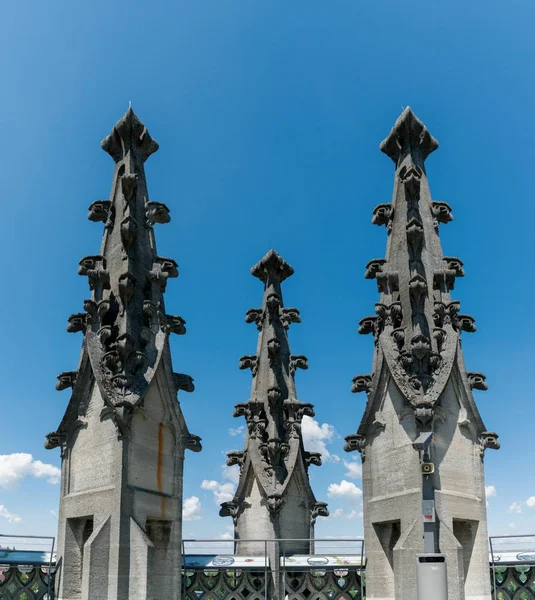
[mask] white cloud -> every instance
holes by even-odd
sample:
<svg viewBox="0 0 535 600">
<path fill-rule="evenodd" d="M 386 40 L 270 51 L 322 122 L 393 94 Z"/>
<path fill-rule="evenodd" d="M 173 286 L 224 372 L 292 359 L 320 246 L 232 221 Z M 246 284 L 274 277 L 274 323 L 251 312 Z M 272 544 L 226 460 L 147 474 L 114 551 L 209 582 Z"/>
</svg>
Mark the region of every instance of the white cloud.
<svg viewBox="0 0 535 600">
<path fill-rule="evenodd" d="M 11 513 L 6 509 L 4 505 L 0 505 L 0 517 L 7 519 L 8 522 L 14 524 L 20 524 L 22 521 L 21 517 L 15 514 Z"/>
<path fill-rule="evenodd" d="M 234 496 L 235 484 L 231 483 L 221 483 L 214 480 L 203 480 L 201 484 L 201 488 L 205 490 L 210 491 L 214 494 L 214 500 L 218 505 L 224 502 L 228 502 L 232 500 Z"/>
<path fill-rule="evenodd" d="M 56 510 L 52 509 L 50 509 L 50 514 L 55 517 L 58 517 L 58 512 Z"/>
<path fill-rule="evenodd" d="M 346 469 L 345 476 L 352 479 L 358 479 L 362 477 L 362 466 L 360 462 L 354 461 L 348 461 L 344 460 L 343 462 Z"/>
<path fill-rule="evenodd" d="M 243 425 L 236 428 L 229 428 L 228 431 L 229 435 L 234 437 L 237 436 L 244 434 L 245 430 L 245 425 Z"/>
<path fill-rule="evenodd" d="M 516 524 L 513 522 L 509 524 L 509 528 L 514 529 L 516 528 Z"/>
<path fill-rule="evenodd" d="M 347 513 L 341 508 L 337 508 L 332 514 L 331 512 L 330 518 L 338 519 L 336 518 L 345 519 L 354 519 L 358 517 L 362 517 L 363 513 L 355 510 L 350 511 L 352 512 Z"/>
<path fill-rule="evenodd" d="M 57 467 L 53 465 L 41 462 L 40 460 L 33 460 L 32 454 L 24 453 L 13 453 L 15 454 L 0 455 L 0 488 L 8 490 L 13 490 L 17 488 L 23 479 L 27 477 L 34 477 L 44 479 L 51 484 L 58 484 L 61 477 L 61 470 Z"/>
<path fill-rule="evenodd" d="M 321 424 L 317 421 L 308 416 L 304 416 L 302 422 L 301 426 L 304 446 L 307 451 L 314 452 L 320 452 L 324 461 L 339 462 L 340 458 L 336 455 L 331 454 L 325 444 L 332 441 L 337 435 L 334 426 L 326 423 Z"/>
<path fill-rule="evenodd" d="M 193 497 L 186 498 L 183 503 L 183 521 L 189 521 L 200 520 L 202 516 L 202 510 L 201 503 L 198 497 L 192 496 Z"/>
<path fill-rule="evenodd" d="M 233 484 L 237 484 L 239 480 L 240 474 L 240 468 L 237 464 L 230 467 L 225 465 L 222 468 L 222 472 L 223 478 L 228 480 L 232 482 Z"/>
<path fill-rule="evenodd" d="M 535 496 L 532 496 L 526 500 L 526 505 L 531 508 L 535 508 Z"/>
<path fill-rule="evenodd" d="M 491 497 L 495 497 L 497 495 L 497 491 L 495 487 L 496 486 L 490 485 L 489 486 L 485 486 L 486 504 L 488 507 L 489 505 L 488 499 Z"/>
<path fill-rule="evenodd" d="M 342 498 L 353 501 L 359 501 L 362 495 L 362 490 L 356 486 L 354 483 L 342 480 L 340 484 L 331 483 L 328 487 L 327 495 L 332 498 Z"/>
<path fill-rule="evenodd" d="M 509 508 L 508 511 L 513 513 L 520 514 L 522 513 L 522 503 L 521 501 L 517 501 L 512 503 Z"/>
</svg>

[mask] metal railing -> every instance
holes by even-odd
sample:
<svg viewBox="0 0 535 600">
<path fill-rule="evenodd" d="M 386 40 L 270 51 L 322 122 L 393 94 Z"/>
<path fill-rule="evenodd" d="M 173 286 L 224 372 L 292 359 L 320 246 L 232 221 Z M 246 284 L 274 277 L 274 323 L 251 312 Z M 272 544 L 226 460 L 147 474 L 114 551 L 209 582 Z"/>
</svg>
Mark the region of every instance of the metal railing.
<svg viewBox="0 0 535 600">
<path fill-rule="evenodd" d="M 45 598 L 52 600 L 53 596 L 53 580 L 55 537 L 50 536 L 10 535 L 0 534 L 0 566 L 5 565 L 2 569 L 1 584 L 8 586 L 14 585 L 31 591 L 31 597 L 38 599 Z M 13 548 L 9 549 L 10 540 L 13 540 Z"/>
<path fill-rule="evenodd" d="M 289 538 L 268 540 L 264 539 L 185 539 L 182 543 L 182 598 L 203 598 L 213 596 L 215 588 L 220 595 L 239 597 L 241 590 L 246 589 L 256 599 L 261 598 L 267 600 L 275 594 L 282 599 L 290 597 L 305 597 L 309 594 L 301 595 L 304 590 L 314 593 L 333 590 L 342 591 L 351 587 L 353 598 L 364 599 L 364 579 L 363 572 L 365 568 L 364 538 Z M 238 545 L 246 545 L 258 544 L 254 555 L 238 554 L 234 552 Z M 302 550 L 314 548 L 313 552 L 288 552 L 284 546 L 301 546 Z M 258 553 L 258 546 L 263 547 L 263 553 Z"/>
<path fill-rule="evenodd" d="M 515 597 L 530 598 L 535 599 L 535 534 L 518 534 L 517 535 L 489 536 L 490 559 L 494 600 L 499 600 L 503 597 L 510 597 L 501 595 L 503 590 Z"/>
</svg>

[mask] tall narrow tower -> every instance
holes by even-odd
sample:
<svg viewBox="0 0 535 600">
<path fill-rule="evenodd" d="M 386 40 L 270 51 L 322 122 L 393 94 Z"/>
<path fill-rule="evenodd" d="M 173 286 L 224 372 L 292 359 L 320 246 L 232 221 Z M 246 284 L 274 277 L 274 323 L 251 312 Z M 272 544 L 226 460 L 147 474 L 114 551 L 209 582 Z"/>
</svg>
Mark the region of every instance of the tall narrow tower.
<svg viewBox="0 0 535 600">
<path fill-rule="evenodd" d="M 373 315 L 360 321 L 359 334 L 374 334 L 375 348 L 372 374 L 355 376 L 352 391 L 367 393 L 368 398 L 363 418 L 356 434 L 346 437 L 346 451 L 359 450 L 363 460 L 364 526 L 368 563 L 366 577 L 368 599 L 416 600 L 416 555 L 424 552 L 440 552 L 446 555 L 450 600 L 490 600 L 483 458 L 486 448 L 498 449 L 497 434 L 486 431 L 472 395 L 472 389 L 487 389 L 483 374 L 466 372 L 461 345 L 461 331 L 475 332 L 474 318 L 460 313 L 460 304 L 450 296 L 456 279 L 465 275 L 459 258 L 443 256 L 438 234 L 440 225 L 452 220 L 450 205 L 443 202 L 432 201 L 424 164 L 427 157 L 439 145 L 408 107 L 380 146 L 396 165 L 392 204 L 380 204 L 374 209 L 373 223 L 386 226 L 388 237 L 386 259 L 375 259 L 367 263 L 365 277 L 376 280 L 381 297 Z M 412 444 L 422 432 L 430 443 L 420 450 Z"/>
<path fill-rule="evenodd" d="M 284 308 L 280 284 L 295 271 L 272 249 L 250 272 L 264 283 L 263 307 L 247 310 L 246 322 L 256 324 L 259 331 L 257 353 L 241 357 L 240 369 L 251 369 L 254 378 L 249 402 L 236 405 L 234 417 L 246 417 L 247 429 L 244 451 L 229 452 L 227 462 L 229 466 L 240 464 L 240 479 L 234 500 L 222 504 L 220 515 L 233 517 L 236 539 L 272 540 L 281 538 L 300 540 L 283 544 L 280 549 L 289 552 L 310 553 L 310 544 L 307 540 L 312 537 L 317 516 L 328 516 L 326 503 L 316 501 L 308 476 L 309 465 L 321 465 L 321 454 L 304 450 L 300 424 L 304 416 L 314 416 L 312 404 L 300 402 L 297 398 L 294 378 L 296 369 L 308 369 L 306 356 L 291 354 L 287 333 L 290 324 L 300 322 L 299 311 L 294 308 Z M 241 554 L 264 554 L 266 549 L 263 542 L 237 542 L 236 553 Z M 275 545 L 269 544 L 268 553 Z"/>
<path fill-rule="evenodd" d="M 189 433 L 177 400 L 177 390 L 193 391 L 193 379 L 173 372 L 168 338 L 170 333 L 185 334 L 184 319 L 166 313 L 163 296 L 169 278 L 178 277 L 176 261 L 157 256 L 153 224 L 169 222 L 169 210 L 164 204 L 149 201 L 143 163 L 159 147 L 130 108 L 101 145 L 116 163 L 110 199 L 94 202 L 89 208 L 89 220 L 104 223 L 104 234 L 100 254 L 82 258 L 78 273 L 87 277 L 92 298 L 84 302 L 84 312 L 70 316 L 66 330 L 85 334 L 78 370 L 59 374 L 57 390 L 72 388 L 72 396 L 58 430 L 46 436 L 45 448 L 61 447 L 62 474 L 58 542 L 57 597 L 61 600 L 155 600 L 180 597 L 182 485 L 184 450 L 200 451 L 200 438 Z"/>
</svg>

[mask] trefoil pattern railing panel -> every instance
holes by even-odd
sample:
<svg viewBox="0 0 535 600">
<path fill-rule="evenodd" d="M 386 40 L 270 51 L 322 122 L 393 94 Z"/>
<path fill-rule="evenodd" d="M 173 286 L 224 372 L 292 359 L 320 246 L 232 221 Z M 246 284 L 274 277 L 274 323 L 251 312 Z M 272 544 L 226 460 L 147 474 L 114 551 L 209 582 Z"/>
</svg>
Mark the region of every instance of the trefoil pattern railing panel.
<svg viewBox="0 0 535 600">
<path fill-rule="evenodd" d="M 0 566 L 0 600 L 54 600 L 54 574 L 49 572 L 49 568 L 44 566 L 28 567 L 4 567 Z"/>
</svg>

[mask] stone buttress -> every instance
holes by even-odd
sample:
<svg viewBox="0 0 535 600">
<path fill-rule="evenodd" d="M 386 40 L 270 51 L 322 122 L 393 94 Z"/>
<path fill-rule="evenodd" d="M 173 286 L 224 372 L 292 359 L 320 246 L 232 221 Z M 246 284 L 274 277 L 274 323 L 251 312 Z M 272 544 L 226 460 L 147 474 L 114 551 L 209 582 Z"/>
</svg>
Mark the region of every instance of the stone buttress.
<svg viewBox="0 0 535 600">
<path fill-rule="evenodd" d="M 255 323 L 259 331 L 257 353 L 240 358 L 240 369 L 250 369 L 253 377 L 251 396 L 248 402 L 236 405 L 234 417 L 245 417 L 247 428 L 244 451 L 228 452 L 227 465 L 240 465 L 239 483 L 233 500 L 222 504 L 220 515 L 233 517 L 236 540 L 237 554 L 264 554 L 266 548 L 263 542 L 246 542 L 247 539 L 263 540 L 286 539 L 304 540 L 282 543 L 279 550 L 287 552 L 310 553 L 311 543 L 307 540 L 314 537 L 314 524 L 318 516 L 328 516 L 327 505 L 316 500 L 309 481 L 308 470 L 310 465 L 321 466 L 321 454 L 304 451 L 301 429 L 303 416 L 314 416 L 313 405 L 297 400 L 294 377 L 297 369 L 308 369 L 306 356 L 291 354 L 287 332 L 290 324 L 300 322 L 298 309 L 284 307 L 280 284 L 294 273 L 293 269 L 272 249 L 250 272 L 264 283 L 263 307 L 247 310 L 246 322 Z M 277 560 L 272 551 L 280 545 L 271 543 L 267 548 L 271 560 Z"/>
<path fill-rule="evenodd" d="M 110 199 L 95 201 L 89 208 L 89 220 L 105 224 L 100 254 L 81 259 L 78 273 L 87 277 L 92 297 L 84 302 L 84 311 L 69 317 L 67 331 L 84 335 L 78 370 L 59 374 L 57 390 L 72 388 L 72 397 L 57 431 L 47 435 L 46 448 L 61 447 L 62 473 L 57 559 L 56 596 L 59 600 L 161 600 L 180 597 L 180 577 L 183 461 L 185 449 L 200 451 L 200 438 L 189 433 L 177 399 L 178 390 L 194 391 L 192 377 L 173 373 L 168 334 L 185 334 L 185 320 L 165 312 L 164 294 L 169 278 L 178 277 L 177 262 L 157 255 L 153 225 L 170 221 L 166 204 L 149 201 L 143 163 L 159 147 L 130 108 L 101 145 L 116 163 Z"/>
<path fill-rule="evenodd" d="M 346 437 L 346 451 L 359 450 L 363 462 L 364 530 L 368 563 L 366 573 L 367 597 L 371 600 L 416 600 L 416 555 L 424 552 L 424 534 L 434 533 L 436 543 L 433 551 L 446 554 L 450 600 L 490 600 L 488 566 L 487 525 L 483 459 L 485 448 L 499 448 L 496 434 L 486 430 L 473 398 L 472 389 L 487 390 L 484 374 L 466 371 L 461 346 L 461 332 L 475 332 L 474 318 L 460 312 L 460 304 L 451 297 L 456 279 L 464 276 L 463 263 L 457 258 L 443 255 L 439 238 L 439 226 L 453 220 L 449 204 L 431 199 L 424 161 L 439 145 L 408 107 L 381 145 L 381 149 L 396 165 L 392 204 L 379 204 L 374 210 L 372 223 L 386 226 L 388 237 L 386 258 L 371 260 L 366 266 L 365 278 L 376 280 L 380 296 L 373 315 L 360 320 L 359 334 L 373 334 L 375 345 L 372 375 L 358 375 L 353 380 L 352 392 L 366 392 L 367 402 L 363 418 L 356 434 Z M 411 444 L 422 432 L 433 432 L 430 451 L 422 456 Z M 422 500 L 434 501 L 437 522 L 423 522 Z M 421 459 L 434 464 L 434 474 L 422 475 Z"/>
</svg>

